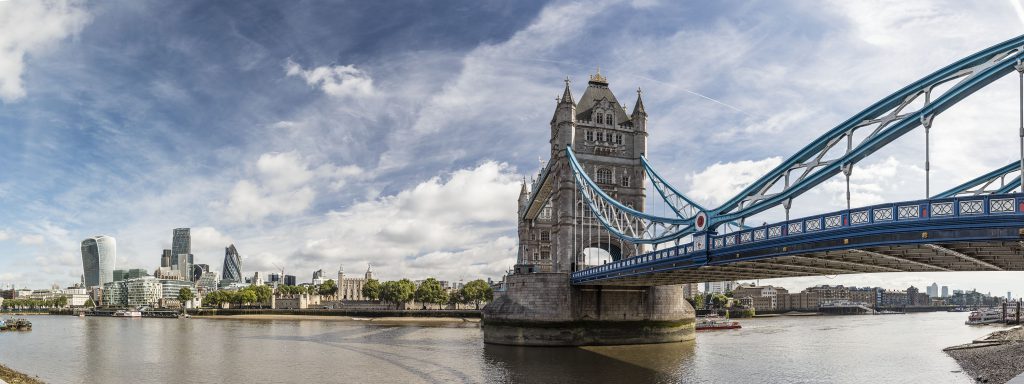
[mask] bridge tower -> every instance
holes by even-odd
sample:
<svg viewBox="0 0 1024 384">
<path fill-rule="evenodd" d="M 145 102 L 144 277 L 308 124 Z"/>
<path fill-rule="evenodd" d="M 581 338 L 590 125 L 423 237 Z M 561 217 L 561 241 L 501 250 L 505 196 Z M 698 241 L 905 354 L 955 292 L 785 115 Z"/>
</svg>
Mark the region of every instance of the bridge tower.
<svg viewBox="0 0 1024 384">
<path fill-rule="evenodd" d="M 645 173 L 641 160 L 647 149 L 647 116 L 639 89 L 633 109 L 629 114 L 609 88 L 608 79 L 599 72 L 591 76 L 578 104 L 574 99 L 568 78 L 550 122 L 550 159 L 530 186 L 524 179 L 519 198 L 518 232 L 519 242 L 517 261 L 513 274 L 506 278 L 506 290 L 496 294 L 495 300 L 484 311 L 485 341 L 490 343 L 524 345 L 635 344 L 687 340 L 693 338 L 693 310 L 685 300 L 680 286 L 642 287 L 570 286 L 569 274 L 584 267 L 635 256 L 642 251 L 638 246 L 610 235 L 585 206 L 578 192 L 566 150 L 571 145 L 578 160 L 588 175 L 612 198 L 637 210 L 643 211 L 645 199 Z"/>
</svg>

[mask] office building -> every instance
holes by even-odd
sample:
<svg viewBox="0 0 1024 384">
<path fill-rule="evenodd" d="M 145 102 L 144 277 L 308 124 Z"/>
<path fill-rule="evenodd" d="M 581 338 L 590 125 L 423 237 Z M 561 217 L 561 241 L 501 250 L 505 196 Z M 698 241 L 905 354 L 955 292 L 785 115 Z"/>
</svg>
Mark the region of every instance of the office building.
<svg viewBox="0 0 1024 384">
<path fill-rule="evenodd" d="M 177 228 L 173 230 L 171 257 L 172 268 L 179 270 L 183 277 L 191 281 L 193 278 L 193 256 L 191 252 L 190 228 Z"/>
<path fill-rule="evenodd" d="M 242 282 L 242 267 L 240 255 L 234 245 L 232 244 L 225 248 L 225 254 L 223 264 L 222 280 L 229 280 L 235 282 Z"/>
<path fill-rule="evenodd" d="M 148 272 L 144 269 L 131 269 L 127 270 L 113 270 L 113 281 L 120 281 L 129 279 L 133 279 L 142 277 L 149 276 Z"/>
<path fill-rule="evenodd" d="M 115 268 L 116 260 L 116 240 L 112 237 L 103 235 L 99 235 L 83 240 L 81 244 L 85 281 L 86 287 L 103 287 L 105 284 L 113 281 L 113 272 Z"/>
<path fill-rule="evenodd" d="M 272 284 L 280 281 L 282 276 L 277 273 L 272 273 L 268 275 L 268 283 Z"/>
<path fill-rule="evenodd" d="M 162 286 L 161 289 L 161 298 L 165 299 L 165 301 L 170 300 L 177 300 L 179 293 L 182 288 L 189 288 L 194 294 L 196 291 L 194 284 L 185 280 L 159 280 Z"/>
<path fill-rule="evenodd" d="M 163 287 L 160 280 L 153 277 L 143 277 L 139 278 L 107 283 L 103 287 L 103 302 L 108 306 L 127 307 L 156 306 L 158 302 L 163 296 Z"/>
<path fill-rule="evenodd" d="M 202 275 L 207 272 L 211 272 L 208 264 L 194 264 L 192 268 L 192 277 L 190 281 L 197 282 Z"/>
<path fill-rule="evenodd" d="M 173 265 L 172 260 L 172 250 L 170 249 L 164 249 L 161 258 L 161 262 L 160 267 L 165 267 L 169 268 Z"/>
<path fill-rule="evenodd" d="M 285 275 L 283 281 L 284 285 L 293 286 L 295 286 L 297 282 L 296 280 L 296 276 L 292 275 Z"/>
<path fill-rule="evenodd" d="M 928 296 L 933 298 L 938 296 L 939 287 L 938 287 L 937 283 L 933 283 L 932 285 L 926 287 L 926 291 Z"/>
<path fill-rule="evenodd" d="M 719 282 L 709 282 L 705 283 L 705 287 L 704 292 L 707 294 L 719 293 L 723 294 L 731 291 L 735 289 L 739 284 L 734 281 L 723 281 Z"/>
<path fill-rule="evenodd" d="M 941 296 L 942 298 L 946 298 L 949 297 L 949 290 L 948 286 L 942 286 L 941 289 Z"/>
</svg>

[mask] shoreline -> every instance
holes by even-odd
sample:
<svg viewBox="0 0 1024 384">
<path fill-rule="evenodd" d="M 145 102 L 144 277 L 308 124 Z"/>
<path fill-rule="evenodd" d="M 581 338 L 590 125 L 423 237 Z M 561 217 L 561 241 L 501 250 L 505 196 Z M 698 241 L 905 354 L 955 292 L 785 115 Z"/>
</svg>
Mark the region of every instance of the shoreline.
<svg viewBox="0 0 1024 384">
<path fill-rule="evenodd" d="M 352 322 L 376 324 L 479 324 L 480 319 L 476 318 L 450 317 L 372 317 L 317 315 L 273 314 L 239 314 L 237 315 L 192 315 L 193 319 L 239 320 L 308 320 L 329 321 Z"/>
<path fill-rule="evenodd" d="M 978 382 L 1005 383 L 1018 376 L 1024 374 L 1024 327 L 1016 326 L 1011 328 L 1003 329 L 993 332 L 982 338 L 975 340 L 971 343 L 948 347 L 942 350 L 948 355 L 953 358 L 968 376 Z"/>
<path fill-rule="evenodd" d="M 33 377 L 23 373 L 14 370 L 0 363 L 0 382 L 5 382 L 9 384 L 43 384 L 45 383 L 37 378 L 39 377 Z"/>
</svg>

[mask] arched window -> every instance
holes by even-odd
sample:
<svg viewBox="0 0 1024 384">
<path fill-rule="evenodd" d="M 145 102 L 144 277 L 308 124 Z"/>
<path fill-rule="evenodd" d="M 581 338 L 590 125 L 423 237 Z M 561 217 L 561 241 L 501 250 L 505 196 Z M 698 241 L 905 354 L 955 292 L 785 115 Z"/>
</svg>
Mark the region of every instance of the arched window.
<svg viewBox="0 0 1024 384">
<path fill-rule="evenodd" d="M 611 184 L 613 183 L 611 171 L 607 169 L 599 169 L 596 174 L 596 183 Z"/>
</svg>

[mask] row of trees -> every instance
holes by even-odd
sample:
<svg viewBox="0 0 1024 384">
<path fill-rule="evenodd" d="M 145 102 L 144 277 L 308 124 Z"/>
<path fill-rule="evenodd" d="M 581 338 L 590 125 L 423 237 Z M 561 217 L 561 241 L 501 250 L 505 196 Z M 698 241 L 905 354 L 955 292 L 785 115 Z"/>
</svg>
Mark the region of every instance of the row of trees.
<svg viewBox="0 0 1024 384">
<path fill-rule="evenodd" d="M 228 303 L 238 305 L 268 305 L 273 294 L 272 289 L 268 286 L 250 286 L 234 291 L 221 290 L 208 293 L 203 298 L 203 304 L 216 307 L 224 303 Z M 179 300 L 187 298 L 189 301 L 192 296 L 191 291 L 187 288 L 182 288 L 179 294 Z"/>
<path fill-rule="evenodd" d="M 469 282 L 458 291 L 450 292 L 444 289 L 438 280 L 434 278 L 428 278 L 418 286 L 406 279 L 381 283 L 373 278 L 364 284 L 362 292 L 363 296 L 372 300 L 379 300 L 395 305 L 396 308 L 413 300 L 425 304 L 438 305 L 439 310 L 443 305 L 452 304 L 465 304 L 474 303 L 479 310 L 479 303 L 493 300 L 493 290 L 487 282 L 479 279 Z"/>
<path fill-rule="evenodd" d="M 2 308 L 7 309 L 29 309 L 52 308 L 62 308 L 68 306 L 68 298 L 65 296 L 58 296 L 52 299 L 34 299 L 30 298 L 16 299 L 7 299 L 3 301 Z"/>
</svg>

